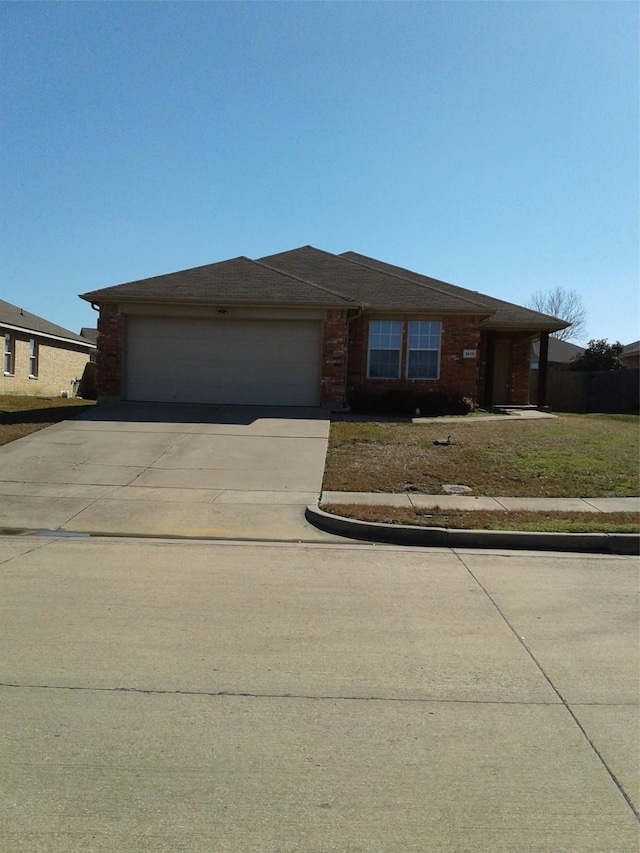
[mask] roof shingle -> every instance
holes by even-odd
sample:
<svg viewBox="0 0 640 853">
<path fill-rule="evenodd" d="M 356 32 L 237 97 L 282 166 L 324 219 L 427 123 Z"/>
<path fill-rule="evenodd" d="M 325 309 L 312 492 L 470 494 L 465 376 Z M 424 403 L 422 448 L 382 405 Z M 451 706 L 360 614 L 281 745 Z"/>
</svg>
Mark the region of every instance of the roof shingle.
<svg viewBox="0 0 640 853">
<path fill-rule="evenodd" d="M 444 294 L 471 299 L 485 306 L 491 316 L 483 322 L 483 327 L 492 329 L 509 328 L 528 328 L 547 331 L 555 331 L 571 325 L 562 320 L 524 307 L 438 280 L 353 252 L 347 252 L 340 255 L 371 268 L 384 270 L 405 277 L 414 282 L 439 291 Z"/>
<path fill-rule="evenodd" d="M 330 292 L 316 284 L 298 279 L 283 271 L 275 270 L 264 264 L 242 257 L 122 284 L 83 294 L 81 298 L 90 301 L 127 301 L 211 303 L 215 304 L 242 303 L 258 304 L 265 303 L 308 305 L 348 305 L 350 300 L 346 297 Z"/>
</svg>

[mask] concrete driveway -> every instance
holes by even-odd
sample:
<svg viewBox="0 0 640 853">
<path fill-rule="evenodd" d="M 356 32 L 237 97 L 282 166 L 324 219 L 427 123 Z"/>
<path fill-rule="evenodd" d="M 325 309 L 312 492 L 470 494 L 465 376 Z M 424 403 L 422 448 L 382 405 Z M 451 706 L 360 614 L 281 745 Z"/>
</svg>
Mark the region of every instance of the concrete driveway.
<svg viewBox="0 0 640 853">
<path fill-rule="evenodd" d="M 287 540 L 330 541 L 333 537 L 316 530 L 304 520 L 304 506 L 316 502 L 321 488 L 330 422 L 323 409 L 121 404 L 114 406 L 99 406 L 85 416 L 56 425 L 0 448 L 0 527 L 137 535 L 168 535 Z"/>
</svg>

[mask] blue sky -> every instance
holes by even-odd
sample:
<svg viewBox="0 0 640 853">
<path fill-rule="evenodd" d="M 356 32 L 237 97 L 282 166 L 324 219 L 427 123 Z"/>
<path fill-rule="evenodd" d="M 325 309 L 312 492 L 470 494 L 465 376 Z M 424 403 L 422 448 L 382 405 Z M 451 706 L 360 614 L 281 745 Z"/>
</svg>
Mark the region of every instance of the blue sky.
<svg viewBox="0 0 640 853">
<path fill-rule="evenodd" d="M 588 313 L 587 336 L 629 342 L 640 338 L 638 262 L 638 5 L 631 2 L 370 2 L 40 3 L 0 4 L 2 71 L 0 297 L 73 330 L 95 323 L 96 315 L 76 295 L 88 290 L 242 255 L 257 257 L 308 244 L 334 252 L 352 250 L 524 305 L 535 291 L 558 287 L 579 290 Z"/>
</svg>

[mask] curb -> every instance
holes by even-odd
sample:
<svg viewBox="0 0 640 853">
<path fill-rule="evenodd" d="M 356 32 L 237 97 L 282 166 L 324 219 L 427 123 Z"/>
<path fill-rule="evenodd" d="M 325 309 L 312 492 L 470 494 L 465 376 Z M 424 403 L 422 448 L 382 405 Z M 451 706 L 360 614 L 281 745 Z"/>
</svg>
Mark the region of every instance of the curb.
<svg viewBox="0 0 640 853">
<path fill-rule="evenodd" d="M 319 529 L 332 534 L 359 540 L 411 546 L 459 548 L 485 548 L 492 549 L 566 551 L 622 555 L 640 555 L 640 534 L 574 533 L 558 533 L 454 529 L 405 525 L 396 525 L 362 521 L 326 513 L 317 506 L 306 506 L 305 519 Z"/>
</svg>

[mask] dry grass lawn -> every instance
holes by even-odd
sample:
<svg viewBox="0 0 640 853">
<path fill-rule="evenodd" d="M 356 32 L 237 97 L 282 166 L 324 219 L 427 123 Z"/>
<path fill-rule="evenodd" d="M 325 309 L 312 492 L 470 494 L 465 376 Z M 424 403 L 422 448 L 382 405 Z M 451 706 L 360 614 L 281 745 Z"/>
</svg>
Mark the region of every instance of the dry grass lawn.
<svg viewBox="0 0 640 853">
<path fill-rule="evenodd" d="M 95 405 L 92 401 L 76 398 L 65 399 L 61 398 L 40 398 L 28 396 L 8 395 L 0 395 L 0 445 L 3 445 L 64 420 L 74 417 Z"/>
<path fill-rule="evenodd" d="M 443 484 L 462 484 L 471 488 L 473 494 L 491 496 L 574 497 L 636 496 L 640 494 L 640 419 L 633 415 L 583 415 L 563 414 L 554 419 L 487 421 L 477 418 L 446 423 L 433 422 L 420 424 L 389 422 L 338 422 L 332 424 L 323 488 L 327 490 L 401 493 L 407 490 L 428 494 L 441 494 Z M 451 434 L 451 446 L 434 446 L 433 440 Z"/>
<path fill-rule="evenodd" d="M 324 504 L 321 509 L 334 514 L 365 521 L 394 524 L 461 529 L 515 530 L 539 532 L 600 533 L 640 533 L 640 514 L 631 512 L 604 513 L 590 512 L 559 512 L 487 511 L 453 511 L 433 509 L 404 508 L 388 506 L 369 506 L 353 504 Z"/>
</svg>

